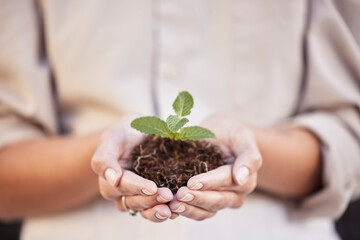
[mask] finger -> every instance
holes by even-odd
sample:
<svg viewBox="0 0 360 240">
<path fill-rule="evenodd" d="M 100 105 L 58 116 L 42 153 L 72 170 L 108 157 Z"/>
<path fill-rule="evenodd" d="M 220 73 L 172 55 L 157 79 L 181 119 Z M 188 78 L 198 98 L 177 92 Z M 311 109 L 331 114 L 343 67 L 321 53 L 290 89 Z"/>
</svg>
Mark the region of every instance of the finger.
<svg viewBox="0 0 360 240">
<path fill-rule="evenodd" d="M 151 196 L 145 196 L 139 195 L 131 196 L 127 196 L 125 200 L 126 206 L 131 209 L 138 211 L 140 211 L 146 209 L 151 208 L 157 205 L 162 204 L 169 202 L 173 200 L 173 196 L 171 192 L 168 188 L 159 188 L 157 192 L 158 193 Z"/>
<path fill-rule="evenodd" d="M 261 153 L 247 152 L 237 157 L 233 165 L 232 174 L 235 183 L 239 184 L 240 185 L 245 185 L 250 180 L 251 176 L 252 176 L 257 173 L 257 172 L 260 168 L 262 164 L 262 158 L 260 154 Z"/>
<path fill-rule="evenodd" d="M 111 185 L 104 179 L 100 177 L 98 178 L 99 184 L 99 190 L 102 197 L 108 200 L 114 200 L 120 197 L 121 195 L 117 188 L 115 188 Z"/>
<path fill-rule="evenodd" d="M 215 212 L 207 211 L 201 208 L 187 204 L 187 203 L 176 201 L 178 200 L 175 200 L 171 202 L 169 206 L 171 211 L 177 213 L 182 216 L 196 220 L 200 221 L 211 217 L 215 215 L 217 213 Z"/>
<path fill-rule="evenodd" d="M 116 188 L 111 185 L 103 178 L 99 177 L 99 183 L 100 193 L 105 199 L 110 200 L 114 200 L 118 198 L 123 195 L 137 195 L 140 197 L 146 195 L 151 196 L 157 192 L 156 185 L 151 181 L 145 179 L 129 171 L 125 170 L 123 177 L 121 180 L 120 187 Z M 172 198 L 168 200 L 169 196 L 168 192 L 161 194 L 169 202 Z M 169 189 L 171 196 L 172 196 L 171 192 Z"/>
<path fill-rule="evenodd" d="M 126 212 L 127 210 L 123 205 L 121 198 L 120 196 L 119 198 L 114 201 L 115 205 L 118 210 L 122 212 Z"/>
<path fill-rule="evenodd" d="M 91 162 L 91 166 L 94 172 L 108 181 L 110 185 L 114 186 L 118 186 L 120 179 L 122 175 L 122 169 L 119 163 L 119 159 L 126 159 L 130 155 L 131 149 L 141 142 L 145 136 L 129 127 L 132 116 L 126 116 L 121 119 L 120 123 L 109 129 L 103 133 L 101 137 L 97 148 Z"/>
<path fill-rule="evenodd" d="M 239 208 L 243 203 L 245 194 L 228 191 L 192 191 L 186 187 L 182 187 L 177 191 L 176 199 L 180 202 L 184 202 L 190 205 L 198 207 L 211 212 L 215 212 L 222 209 L 229 207 L 234 208 Z"/>
<path fill-rule="evenodd" d="M 173 220 L 177 218 L 178 216 L 179 218 L 179 214 L 175 213 L 172 212 L 171 215 L 170 219 Z"/>
<path fill-rule="evenodd" d="M 237 156 L 233 165 L 232 173 L 234 180 L 234 182 L 240 185 L 244 185 L 249 179 L 251 175 L 257 172 L 260 168 L 262 164 L 262 157 L 258 148 L 254 134 L 250 131 L 241 131 L 242 136 L 239 136 L 235 133 L 230 136 L 231 149 L 235 152 Z"/>
<path fill-rule="evenodd" d="M 118 162 L 118 159 L 120 155 L 121 147 L 123 138 L 122 133 L 116 134 L 112 132 L 106 131 L 101 137 L 97 148 L 92 158 L 91 162 L 91 166 L 94 172 L 101 177 L 103 177 L 110 185 L 114 186 L 118 186 L 120 179 L 122 175 L 122 170 Z"/>
<path fill-rule="evenodd" d="M 152 208 L 150 208 L 140 212 L 141 214 L 144 218 L 154 222 L 162 222 L 166 220 L 171 217 L 172 214 L 168 206 L 164 204 L 160 205 L 158 205 Z"/>
<path fill-rule="evenodd" d="M 154 182 L 147 179 L 143 178 L 136 174 L 130 171 L 126 170 L 123 173 L 123 175 L 120 180 L 119 186 L 117 188 L 121 195 L 127 195 L 125 196 L 132 195 L 149 195 L 147 196 L 154 195 L 157 191 L 157 187 L 155 183 Z"/>
<path fill-rule="evenodd" d="M 205 173 L 199 174 L 194 176 L 189 179 L 187 184 L 188 188 L 192 189 L 193 190 L 214 190 L 214 189 L 218 190 L 231 187 L 234 184 L 232 176 L 232 166 L 230 165 L 224 165 L 212 170 Z"/>
</svg>

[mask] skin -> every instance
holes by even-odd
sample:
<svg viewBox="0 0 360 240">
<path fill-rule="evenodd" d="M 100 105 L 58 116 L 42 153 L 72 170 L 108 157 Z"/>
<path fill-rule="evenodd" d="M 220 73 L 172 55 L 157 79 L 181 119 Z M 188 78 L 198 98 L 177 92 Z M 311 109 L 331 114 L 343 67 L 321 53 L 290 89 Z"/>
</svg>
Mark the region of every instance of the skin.
<svg viewBox="0 0 360 240">
<path fill-rule="evenodd" d="M 314 135 L 305 129 L 289 127 L 278 129 L 263 129 L 246 126 L 226 115 L 218 114 L 205 120 L 202 125 L 212 130 L 217 135 L 217 140 L 208 140 L 220 147 L 230 160 L 230 165 L 223 166 L 209 172 L 192 177 L 188 182 L 187 187 L 180 188 L 176 196 L 176 200 L 172 201 L 170 205 L 171 210 L 183 216 L 197 220 L 202 220 L 213 216 L 218 211 L 226 207 L 235 208 L 241 207 L 247 195 L 253 191 L 256 186 L 260 189 L 278 197 L 295 200 L 305 197 L 321 187 L 320 158 L 320 144 Z M 243 167 L 249 169 L 249 175 L 241 181 L 237 178 L 238 170 Z"/>
<path fill-rule="evenodd" d="M 162 222 L 169 218 L 174 218 L 178 215 L 171 212 L 170 208 L 165 204 L 174 198 L 170 190 L 166 188 L 157 188 L 154 182 L 143 178 L 128 170 L 130 166 L 128 161 L 131 150 L 143 140 L 145 136 L 133 129 L 129 127 L 131 122 L 136 116 L 127 116 L 120 121 L 120 123 L 112 127 L 103 133 L 100 139 L 99 144 L 92 159 L 91 164 L 93 170 L 99 177 L 99 187 L 101 195 L 106 199 L 114 201 L 116 206 L 119 211 L 125 211 L 121 201 L 121 196 L 125 194 L 126 198 L 125 202 L 128 208 L 141 212 L 142 217 L 154 222 Z M 105 171 L 111 171 L 115 173 L 107 175 Z"/>
<path fill-rule="evenodd" d="M 305 129 L 288 126 L 278 129 L 262 129 L 244 125 L 227 115 L 217 114 L 205 120 L 202 125 L 210 129 L 217 135 L 217 139 L 211 141 L 222 149 L 228 158 L 229 164 L 191 178 L 186 187 L 181 188 L 174 197 L 168 188 L 157 188 L 155 184 L 127 170 L 129 166 L 128 157 L 133 147 L 142 141 L 144 136 L 129 127 L 134 115 L 123 119 L 117 124 L 102 133 L 96 133 L 85 137 L 47 138 L 28 140 L 8 146 L 0 151 L 0 201 L 0 218 L 4 220 L 14 219 L 56 212 L 82 205 L 97 197 L 99 193 L 106 199 L 113 201 L 119 211 L 125 211 L 120 200 L 122 195 L 126 195 L 126 204 L 129 208 L 140 211 L 141 215 L 150 221 L 159 222 L 175 218 L 179 215 L 197 220 L 201 220 L 211 217 L 224 208 L 240 208 L 247 195 L 257 187 L 261 190 L 282 198 L 293 199 L 300 199 L 321 188 L 321 172 L 320 143 L 312 133 Z M 238 178 L 240 168 L 243 178 Z M 164 204 L 171 201 L 169 205 Z"/>
<path fill-rule="evenodd" d="M 0 216 L 2 220 L 9 220 L 51 212 L 56 212 L 81 205 L 92 200 L 98 195 L 97 178 L 92 171 L 90 167 L 89 160 L 93 154 L 99 138 L 99 134 L 92 134 L 92 135 L 78 138 L 74 137 L 44 138 L 28 140 L 11 145 L 0 150 Z"/>
</svg>

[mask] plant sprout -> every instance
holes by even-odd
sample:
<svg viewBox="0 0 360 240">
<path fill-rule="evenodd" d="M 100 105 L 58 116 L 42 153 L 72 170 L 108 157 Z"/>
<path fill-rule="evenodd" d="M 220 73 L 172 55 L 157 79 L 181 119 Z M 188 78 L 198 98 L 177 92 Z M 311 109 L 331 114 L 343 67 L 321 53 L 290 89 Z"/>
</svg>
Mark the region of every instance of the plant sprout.
<svg viewBox="0 0 360 240">
<path fill-rule="evenodd" d="M 216 138 L 215 134 L 209 130 L 199 126 L 195 126 L 185 127 L 183 126 L 190 121 L 184 116 L 188 116 L 190 114 L 194 104 L 193 97 L 187 91 L 183 91 L 178 94 L 172 106 L 174 111 L 175 111 L 176 115 L 170 115 L 166 120 L 166 122 L 154 116 L 150 116 L 142 117 L 136 119 L 131 122 L 131 127 L 143 133 L 148 134 L 156 135 L 165 138 L 169 138 L 172 140 L 180 140 L 182 141 L 191 140 L 195 141 L 206 138 Z"/>
</svg>

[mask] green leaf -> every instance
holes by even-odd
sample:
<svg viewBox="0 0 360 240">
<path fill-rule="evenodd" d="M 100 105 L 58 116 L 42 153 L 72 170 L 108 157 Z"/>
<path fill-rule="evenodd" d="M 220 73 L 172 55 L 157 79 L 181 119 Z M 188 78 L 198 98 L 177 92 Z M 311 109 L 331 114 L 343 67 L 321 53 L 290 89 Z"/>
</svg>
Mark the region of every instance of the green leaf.
<svg viewBox="0 0 360 240">
<path fill-rule="evenodd" d="M 180 140 L 184 140 L 183 141 L 187 140 L 191 140 L 196 141 L 205 138 L 216 138 L 215 134 L 209 130 L 205 128 L 197 126 L 192 126 L 190 127 L 186 127 L 180 130 L 179 135 L 180 133 Z"/>
<path fill-rule="evenodd" d="M 132 121 L 131 126 L 132 127 L 137 130 L 143 133 L 147 134 L 151 134 L 159 136 L 166 138 L 170 138 L 171 137 L 171 133 L 167 126 L 166 122 L 156 117 L 150 116 L 146 117 L 141 117 L 136 119 Z"/>
<path fill-rule="evenodd" d="M 190 121 L 186 118 L 179 119 L 178 116 L 174 115 L 170 115 L 166 120 L 168 128 L 173 132 L 176 132 L 186 124 L 186 123 Z"/>
<path fill-rule="evenodd" d="M 194 104 L 191 94 L 186 91 L 184 91 L 179 93 L 173 104 L 173 108 L 175 112 L 178 116 L 179 118 L 189 115 Z"/>
<path fill-rule="evenodd" d="M 174 140 L 180 140 L 180 134 L 177 132 L 175 132 L 170 135 L 172 136 L 171 139 Z"/>
</svg>

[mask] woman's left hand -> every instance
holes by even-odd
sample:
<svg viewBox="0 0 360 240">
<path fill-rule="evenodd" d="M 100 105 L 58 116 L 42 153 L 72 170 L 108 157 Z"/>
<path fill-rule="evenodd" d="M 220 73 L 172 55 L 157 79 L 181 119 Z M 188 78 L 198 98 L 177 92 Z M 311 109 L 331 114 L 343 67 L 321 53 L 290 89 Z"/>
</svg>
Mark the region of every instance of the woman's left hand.
<svg viewBox="0 0 360 240">
<path fill-rule="evenodd" d="M 227 159 L 227 165 L 222 166 L 208 172 L 194 176 L 188 180 L 187 186 L 179 189 L 176 195 L 176 199 L 170 203 L 170 208 L 173 212 L 183 216 L 197 220 L 203 220 L 213 216 L 218 211 L 225 208 L 237 208 L 241 207 L 246 196 L 254 190 L 257 184 L 257 173 L 262 164 L 262 158 L 256 142 L 255 137 L 251 130 L 243 125 L 238 121 L 226 115 L 220 114 L 216 114 L 206 119 L 201 125 L 208 128 L 214 132 L 217 138 L 208 140 L 214 144 L 219 146 L 224 153 Z"/>
</svg>

